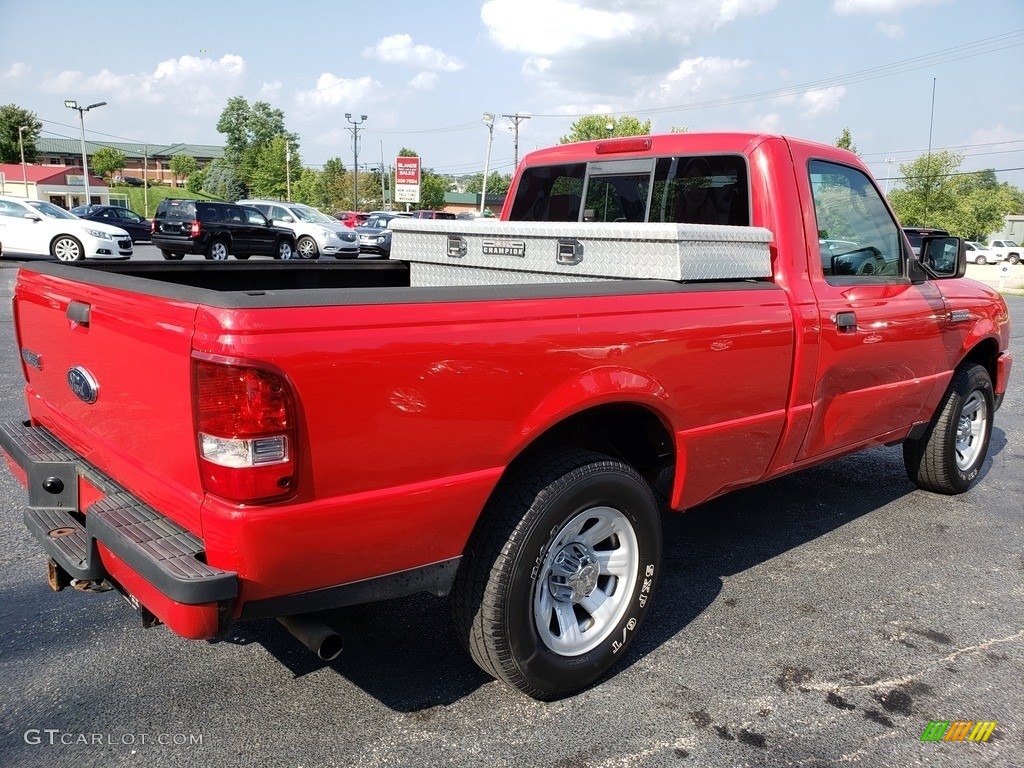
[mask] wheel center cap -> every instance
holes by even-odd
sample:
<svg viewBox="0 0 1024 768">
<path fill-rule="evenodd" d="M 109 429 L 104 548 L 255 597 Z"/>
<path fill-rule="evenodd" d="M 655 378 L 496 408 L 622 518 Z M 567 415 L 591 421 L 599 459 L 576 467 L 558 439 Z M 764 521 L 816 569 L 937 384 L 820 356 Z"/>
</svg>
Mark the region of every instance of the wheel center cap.
<svg viewBox="0 0 1024 768">
<path fill-rule="evenodd" d="M 576 603 L 593 593 L 597 586 L 600 569 L 600 564 L 588 548 L 579 543 L 575 542 L 566 546 L 554 556 L 548 581 L 550 592 L 556 600 Z"/>
<path fill-rule="evenodd" d="M 962 442 L 968 441 L 971 436 L 971 427 L 970 420 L 965 417 L 961 417 L 958 426 L 958 439 Z"/>
</svg>

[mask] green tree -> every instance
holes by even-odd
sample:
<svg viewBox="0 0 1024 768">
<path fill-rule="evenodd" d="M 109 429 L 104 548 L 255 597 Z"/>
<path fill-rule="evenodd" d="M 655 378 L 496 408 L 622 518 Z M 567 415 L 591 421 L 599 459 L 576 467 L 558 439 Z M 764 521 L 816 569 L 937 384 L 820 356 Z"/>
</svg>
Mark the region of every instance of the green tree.
<svg viewBox="0 0 1024 768">
<path fill-rule="evenodd" d="M 210 163 L 205 170 L 205 177 L 202 188 L 203 193 L 220 199 L 233 201 L 246 196 L 246 190 L 232 167 L 226 161 L 219 159 Z"/>
<path fill-rule="evenodd" d="M 618 118 L 602 115 L 589 115 L 581 118 L 572 125 L 569 134 L 560 138 L 559 143 L 563 144 L 575 142 L 607 138 L 611 136 L 618 137 L 649 135 L 651 126 L 650 120 L 641 122 L 638 118 L 626 115 Z"/>
<path fill-rule="evenodd" d="M 955 207 L 943 216 L 942 226 L 952 233 L 969 240 L 985 240 L 990 233 L 1001 229 L 1004 215 L 1019 210 L 1020 191 L 1006 183 L 999 184 L 994 170 L 988 170 L 955 176 L 950 181 L 955 201 Z"/>
<path fill-rule="evenodd" d="M 314 168 L 300 168 L 296 174 L 293 170 L 292 199 L 296 202 L 305 204 L 326 212 L 332 212 L 328 199 L 324 193 L 323 178 L 322 172 Z"/>
<path fill-rule="evenodd" d="M 194 194 L 199 194 L 201 191 L 204 185 L 206 177 L 206 169 L 199 169 L 188 175 L 185 185 L 186 189 Z"/>
<path fill-rule="evenodd" d="M 922 156 L 908 163 L 900 165 L 900 172 L 903 178 L 903 188 L 891 191 L 888 198 L 901 223 L 905 226 L 941 227 L 957 206 L 956 189 L 953 178 L 964 156 L 945 150 Z"/>
<path fill-rule="evenodd" d="M 90 163 L 90 171 L 101 177 L 106 177 L 117 171 L 123 170 L 126 164 L 126 156 L 119 151 L 111 147 L 101 147 L 91 156 Z"/>
<path fill-rule="evenodd" d="M 859 155 L 855 142 L 853 142 L 852 135 L 849 128 L 844 128 L 840 136 L 836 139 L 835 146 L 839 148 L 845 149 Z"/>
<path fill-rule="evenodd" d="M 21 144 L 24 148 L 25 162 L 30 163 L 35 162 L 37 155 L 36 143 L 39 138 L 43 123 L 36 117 L 35 113 L 24 109 L 14 104 L 0 105 L 0 163 L 21 163 L 21 146 L 19 146 L 19 128 L 23 125 L 27 129 L 21 132 Z"/>
<path fill-rule="evenodd" d="M 284 200 L 287 196 L 289 164 L 295 171 L 297 179 L 301 163 L 297 152 L 292 150 L 290 164 L 287 158 L 288 149 L 286 137 L 280 135 L 274 137 L 267 143 L 260 146 L 255 150 L 253 168 L 248 185 L 251 193 L 257 197 L 266 197 Z"/>
<path fill-rule="evenodd" d="M 434 172 L 430 169 L 421 171 L 420 197 L 419 209 L 440 210 L 444 208 L 445 193 L 449 191 L 450 183 L 448 179 Z"/>
<path fill-rule="evenodd" d="M 501 174 L 497 172 L 493 172 L 488 175 L 487 184 L 487 190 L 488 194 L 502 194 L 506 193 L 511 185 L 512 174 Z M 464 191 L 467 193 L 479 194 L 482 190 L 483 173 L 479 173 L 473 175 L 464 186 Z"/>
<path fill-rule="evenodd" d="M 323 206 L 318 206 L 328 213 L 348 209 L 350 200 L 349 189 L 346 179 L 348 174 L 341 159 L 336 156 L 327 160 L 320 172 L 320 181 L 323 193 Z"/>
<path fill-rule="evenodd" d="M 171 157 L 169 167 L 174 177 L 176 184 L 179 178 L 186 178 L 192 175 L 199 169 L 197 160 L 193 156 L 183 153 L 178 153 Z"/>
<path fill-rule="evenodd" d="M 247 189 L 251 187 L 262 157 L 272 159 L 276 156 L 276 151 L 266 155 L 266 148 L 278 137 L 282 137 L 290 143 L 296 168 L 300 166 L 295 159 L 298 148 L 298 137 L 285 130 L 283 112 L 264 102 L 256 102 L 250 106 L 247 100 L 239 96 L 230 98 L 217 123 L 217 130 L 225 135 L 225 159 L 235 170 L 239 182 Z"/>
</svg>

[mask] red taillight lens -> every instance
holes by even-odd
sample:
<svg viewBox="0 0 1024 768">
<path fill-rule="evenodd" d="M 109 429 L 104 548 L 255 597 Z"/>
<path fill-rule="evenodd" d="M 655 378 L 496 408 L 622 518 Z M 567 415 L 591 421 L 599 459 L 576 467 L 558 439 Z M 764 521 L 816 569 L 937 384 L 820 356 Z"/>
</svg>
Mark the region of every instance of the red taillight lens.
<svg viewBox="0 0 1024 768">
<path fill-rule="evenodd" d="M 201 233 L 201 223 L 199 220 L 195 220 L 191 223 L 190 230 L 190 237 L 194 238 L 198 238 Z"/>
<path fill-rule="evenodd" d="M 150 227 L 151 233 L 153 233 L 157 232 L 156 221 L 156 219 L 152 219 L 150 223 Z"/>
<path fill-rule="evenodd" d="M 193 360 L 194 406 L 199 456 L 204 486 L 207 491 L 232 500 L 248 502 L 282 497 L 295 493 L 296 410 L 291 389 L 283 376 L 263 368 L 205 360 Z"/>
</svg>

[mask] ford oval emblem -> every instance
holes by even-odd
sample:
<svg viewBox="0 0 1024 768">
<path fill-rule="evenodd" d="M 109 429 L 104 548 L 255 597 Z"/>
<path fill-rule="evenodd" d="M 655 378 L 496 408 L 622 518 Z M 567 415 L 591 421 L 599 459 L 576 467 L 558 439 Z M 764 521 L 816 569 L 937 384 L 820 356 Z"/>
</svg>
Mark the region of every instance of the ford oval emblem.
<svg viewBox="0 0 1024 768">
<path fill-rule="evenodd" d="M 68 371 L 67 376 L 67 380 L 69 387 L 78 398 L 86 403 L 90 404 L 97 401 L 99 390 L 99 385 L 94 376 L 84 368 L 80 366 L 75 366 Z"/>
</svg>

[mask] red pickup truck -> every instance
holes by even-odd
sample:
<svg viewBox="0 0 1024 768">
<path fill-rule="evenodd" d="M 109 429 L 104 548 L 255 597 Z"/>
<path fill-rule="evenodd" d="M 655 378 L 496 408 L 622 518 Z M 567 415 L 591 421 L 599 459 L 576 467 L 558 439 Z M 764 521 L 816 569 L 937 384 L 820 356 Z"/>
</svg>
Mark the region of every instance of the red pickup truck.
<svg viewBox="0 0 1024 768">
<path fill-rule="evenodd" d="M 978 476 L 1010 371 L 1008 310 L 997 292 L 965 278 L 964 243 L 950 236 L 926 238 L 915 256 L 878 187 L 855 155 L 834 147 L 773 135 L 721 133 L 649 136 L 566 145 L 532 153 L 520 164 L 500 221 L 400 223 L 391 260 L 365 263 L 34 264 L 21 267 L 12 308 L 25 382 L 27 421 L 3 424 L 0 445 L 28 493 L 25 522 L 46 553 L 51 587 L 117 588 L 144 617 L 190 639 L 214 639 L 233 621 L 276 617 L 325 659 L 340 652 L 341 641 L 316 612 L 425 591 L 449 595 L 454 622 L 467 650 L 486 672 L 538 699 L 567 696 L 597 681 L 633 641 L 653 603 L 661 562 L 660 509 L 684 510 L 728 492 L 874 445 L 902 443 L 907 473 L 920 488 L 941 493 L 964 492 Z"/>
</svg>

